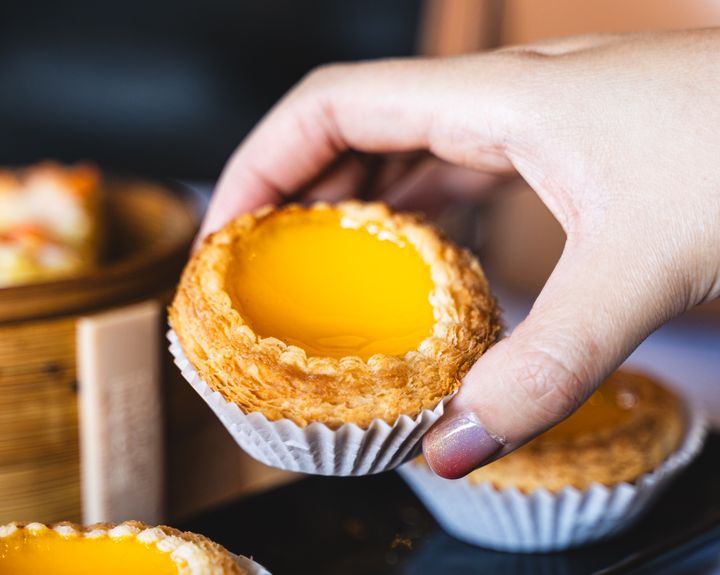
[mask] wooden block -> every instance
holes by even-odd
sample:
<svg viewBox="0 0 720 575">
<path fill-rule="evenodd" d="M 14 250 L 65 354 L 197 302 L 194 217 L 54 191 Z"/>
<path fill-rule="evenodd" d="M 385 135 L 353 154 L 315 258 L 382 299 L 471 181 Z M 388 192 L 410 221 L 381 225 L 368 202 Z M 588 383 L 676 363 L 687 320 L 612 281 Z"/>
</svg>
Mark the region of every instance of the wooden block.
<svg viewBox="0 0 720 575">
<path fill-rule="evenodd" d="M 163 519 L 163 427 L 160 372 L 160 304 L 154 300 L 79 319 L 77 328 L 81 469 L 84 522 L 117 522 L 133 518 L 155 524 Z"/>
</svg>

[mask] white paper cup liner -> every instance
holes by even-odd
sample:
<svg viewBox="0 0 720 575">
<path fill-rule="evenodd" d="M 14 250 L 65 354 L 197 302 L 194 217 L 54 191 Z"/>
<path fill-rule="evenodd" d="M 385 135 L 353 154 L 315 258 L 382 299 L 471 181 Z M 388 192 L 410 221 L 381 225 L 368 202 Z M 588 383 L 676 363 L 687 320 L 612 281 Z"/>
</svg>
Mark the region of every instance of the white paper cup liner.
<svg viewBox="0 0 720 575">
<path fill-rule="evenodd" d="M 392 425 L 380 419 L 373 420 L 366 430 L 350 422 L 335 430 L 322 423 L 313 423 L 303 427 L 287 419 L 272 421 L 259 412 L 244 413 L 236 404 L 227 401 L 201 379 L 184 354 L 174 331 L 170 330 L 167 335 L 170 342 L 170 351 L 183 376 L 211 408 L 241 448 L 254 458 L 269 466 L 291 471 L 322 475 L 351 476 L 374 474 L 392 469 L 419 453 L 419 442 L 423 435 L 442 414 L 449 397 L 445 398 L 432 410 L 424 410 L 414 418 L 402 414 Z"/>
<path fill-rule="evenodd" d="M 688 430 L 681 446 L 655 470 L 640 477 L 636 482 L 619 484 L 609 487 L 595 483 L 583 491 L 570 486 L 556 493 L 541 488 L 525 494 L 514 487 L 498 490 L 490 482 L 475 484 L 465 479 L 447 480 L 435 475 L 424 462 L 411 462 L 397 470 L 443 528 L 454 537 L 471 544 L 503 551 L 524 552 L 548 552 L 579 546 L 611 537 L 632 525 L 650 506 L 652 502 L 678 473 L 686 467 L 700 451 L 706 434 L 706 421 L 698 409 L 690 409 Z"/>
<path fill-rule="evenodd" d="M 244 556 L 240 555 L 234 555 L 234 559 L 239 566 L 244 569 L 251 575 L 271 575 L 271 573 L 261 565 L 250 559 Z"/>
</svg>

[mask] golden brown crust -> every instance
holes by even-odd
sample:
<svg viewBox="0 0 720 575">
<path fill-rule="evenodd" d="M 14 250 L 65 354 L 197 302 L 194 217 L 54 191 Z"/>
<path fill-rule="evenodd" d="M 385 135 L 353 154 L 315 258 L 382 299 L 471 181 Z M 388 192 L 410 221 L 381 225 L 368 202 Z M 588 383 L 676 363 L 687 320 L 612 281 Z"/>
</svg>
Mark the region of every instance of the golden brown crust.
<svg viewBox="0 0 720 575">
<path fill-rule="evenodd" d="M 260 410 L 269 420 L 289 419 L 300 425 L 321 421 L 334 429 L 349 421 L 366 428 L 376 417 L 392 424 L 401 414 L 414 417 L 423 410 L 434 408 L 442 398 L 456 391 L 462 378 L 474 362 L 494 341 L 499 330 L 498 314 L 485 277 L 477 261 L 470 253 L 455 246 L 416 215 L 394 214 L 384 205 L 375 203 L 346 202 L 333 206 L 317 204 L 309 208 L 292 205 L 281 209 L 289 211 L 334 209 L 359 223 L 379 222 L 390 231 L 406 237 L 430 266 L 435 288 L 431 299 L 436 320 L 432 334 L 415 349 L 401 357 L 378 354 L 365 361 L 358 357 L 309 357 L 304 350 L 275 339 L 258 337 L 233 305 L 225 286 L 226 274 L 234 252 L 257 223 L 278 213 L 278 209 L 267 208 L 256 213 L 241 216 L 207 239 L 191 259 L 184 272 L 169 313 L 170 322 L 188 359 L 205 382 L 247 413 Z"/>
<path fill-rule="evenodd" d="M 246 575 L 247 571 L 236 562 L 233 555 L 220 545 L 201 535 L 189 532 L 183 532 L 168 526 L 152 526 L 136 521 L 127 521 L 120 524 L 102 523 L 84 526 L 69 522 L 63 522 L 47 526 L 40 523 L 12 523 L 0 526 L 0 538 L 7 537 L 22 529 L 28 529 L 35 533 L 48 529 L 53 530 L 64 536 L 98 537 L 104 535 L 115 538 L 133 537 L 144 543 L 157 545 L 158 549 L 171 555 L 172 559 L 180 566 L 186 566 L 185 572 L 189 575 Z"/>
<path fill-rule="evenodd" d="M 679 397 L 646 376 L 624 371 L 616 371 L 603 385 L 604 390 L 632 403 L 627 416 L 618 424 L 608 428 L 590 429 L 587 433 L 568 435 L 548 433 L 540 436 L 525 446 L 503 458 L 471 473 L 466 479 L 474 483 L 492 482 L 496 488 L 501 489 L 514 486 L 523 491 L 545 488 L 555 492 L 569 486 L 584 489 L 594 482 L 610 486 L 622 482 L 633 482 L 646 473 L 655 469 L 680 446 L 686 430 L 686 418 L 683 404 Z"/>
</svg>

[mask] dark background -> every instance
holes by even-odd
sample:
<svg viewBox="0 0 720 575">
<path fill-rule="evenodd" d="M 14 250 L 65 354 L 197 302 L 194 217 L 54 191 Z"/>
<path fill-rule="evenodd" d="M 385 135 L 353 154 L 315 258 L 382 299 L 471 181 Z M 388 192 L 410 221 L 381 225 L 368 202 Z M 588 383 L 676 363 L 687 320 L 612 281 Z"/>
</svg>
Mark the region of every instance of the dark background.
<svg viewBox="0 0 720 575">
<path fill-rule="evenodd" d="M 0 165 L 16 165 L 51 158 L 67 161 L 90 159 L 111 170 L 161 177 L 215 179 L 232 150 L 263 113 L 308 70 L 321 63 L 413 54 L 420 15 L 421 0 L 311 0 L 207 0 L 200 2 L 157 0 L 111 2 L 104 0 L 59 1 L 1 0 L 0 5 Z"/>
</svg>

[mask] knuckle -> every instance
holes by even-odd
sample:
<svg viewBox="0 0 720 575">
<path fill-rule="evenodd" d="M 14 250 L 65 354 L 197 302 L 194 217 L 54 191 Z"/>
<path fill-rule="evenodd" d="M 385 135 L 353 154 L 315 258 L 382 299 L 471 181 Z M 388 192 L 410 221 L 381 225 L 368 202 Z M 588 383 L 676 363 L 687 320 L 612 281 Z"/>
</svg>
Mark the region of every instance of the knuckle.
<svg viewBox="0 0 720 575">
<path fill-rule="evenodd" d="M 554 55 L 553 55 L 533 46 L 522 46 L 520 47 L 515 47 L 508 51 L 508 54 L 512 55 L 519 64 L 525 64 L 536 65 L 538 64 L 554 58 Z"/>
<path fill-rule="evenodd" d="M 541 427 L 564 419 L 577 409 L 585 399 L 587 386 L 583 378 L 565 363 L 549 352 L 540 349 L 536 349 L 526 354 L 522 365 L 514 375 L 515 383 L 520 396 L 524 411 L 532 416 Z"/>
<path fill-rule="evenodd" d="M 316 67 L 307 73 L 300 82 L 299 87 L 302 89 L 306 89 L 322 87 L 344 75 L 345 75 L 350 65 L 338 63 L 328 63 Z"/>
</svg>

